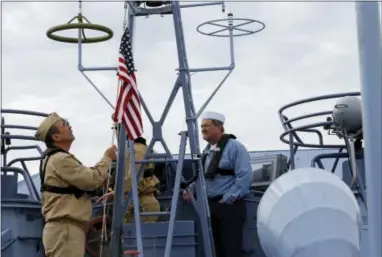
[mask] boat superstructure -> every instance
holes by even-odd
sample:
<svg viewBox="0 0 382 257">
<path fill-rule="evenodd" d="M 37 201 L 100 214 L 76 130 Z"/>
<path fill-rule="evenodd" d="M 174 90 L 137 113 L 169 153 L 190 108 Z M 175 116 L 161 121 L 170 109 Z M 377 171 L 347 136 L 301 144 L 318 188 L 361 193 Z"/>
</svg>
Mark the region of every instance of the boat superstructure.
<svg viewBox="0 0 382 257">
<path fill-rule="evenodd" d="M 134 25 L 135 19 L 152 15 L 172 15 L 176 38 L 179 66 L 177 70 L 178 76 L 160 119 L 154 120 L 141 95 L 142 106 L 153 128 L 153 133 L 145 160 L 139 163 L 155 162 L 163 165 L 163 173 L 158 175 L 161 181 L 160 193 L 161 213 L 139 213 L 137 186 L 137 178 L 143 170 L 135 170 L 134 158 L 127 164 L 124 156 L 127 151 L 134 157 L 132 141 L 127 139 L 125 127 L 121 125 L 118 130 L 118 155 L 114 185 L 116 196 L 109 210 L 107 219 L 103 218 L 103 204 L 94 204 L 94 219 L 88 223 L 86 257 L 98 257 L 102 246 L 108 249 L 107 256 L 118 257 L 122 247 L 125 256 L 170 257 L 214 257 L 213 242 L 209 220 L 209 211 L 205 192 L 203 170 L 200 158 L 201 151 L 198 137 L 199 133 L 197 119 L 235 68 L 234 47 L 234 37 L 253 34 L 266 28 L 262 22 L 251 19 L 236 18 L 229 12 L 227 18 L 203 23 L 196 30 L 202 34 L 228 38 L 231 63 L 223 67 L 191 68 L 188 62 L 182 23 L 181 10 L 185 8 L 198 8 L 208 5 L 221 6 L 224 12 L 224 2 L 196 3 L 183 3 L 176 1 L 127 1 L 125 5 L 126 17 L 125 24 L 129 29 L 132 39 L 137 32 Z M 267 189 L 281 176 L 294 169 L 294 155 L 299 147 L 333 149 L 333 153 L 316 156 L 308 166 L 333 171 L 340 158 L 347 158 L 342 167 L 344 183 L 351 189 L 360 209 L 362 236 L 354 235 L 360 242 L 353 242 L 355 256 L 370 257 L 381 256 L 381 208 L 381 158 L 381 111 L 381 41 L 378 3 L 356 3 L 362 84 L 361 91 L 317 97 L 296 102 L 281 108 L 279 114 L 284 132 L 279 139 L 290 146 L 290 158 L 281 155 L 253 158 L 253 163 L 263 166 L 254 173 L 261 174 L 261 178 L 254 178 L 251 195 L 247 196 L 247 219 L 244 231 L 243 254 L 247 257 L 266 257 L 262 244 L 268 240 L 266 235 L 259 239 L 257 228 L 259 203 Z M 24 146 L 12 146 L 12 140 L 36 141 L 33 136 L 25 134 L 19 135 L 12 133 L 10 129 L 37 130 L 32 126 L 8 124 L 6 115 L 28 115 L 44 117 L 48 114 L 25 110 L 2 109 L 2 165 L 1 169 L 2 247 L 2 255 L 6 257 L 31 256 L 44 257 L 41 240 L 43 221 L 41 214 L 40 195 L 24 162 L 41 160 L 43 151 L 38 144 L 28 144 Z M 86 19 L 82 14 L 82 1 L 79 5 L 79 15 L 75 17 L 78 22 L 57 26 L 47 30 L 48 37 L 54 40 L 78 45 L 78 69 L 107 102 L 113 107 L 84 72 L 109 70 L 114 73 L 118 67 L 84 67 L 82 63 L 82 44 L 100 42 L 110 39 L 115 33 L 108 28 L 97 24 L 85 23 Z M 317 112 L 298 117 L 287 117 L 284 112 L 288 108 L 325 99 L 339 99 L 362 96 L 362 124 L 356 134 L 344 134 L 344 127 L 332 120 L 333 110 Z M 176 158 L 170 151 L 162 135 L 162 126 L 178 91 L 182 90 L 187 130 L 179 132 L 179 151 Z M 193 105 L 191 73 L 225 70 L 227 74 L 199 110 Z M 7 154 L 11 151 L 35 149 L 38 156 L 7 160 Z M 125 168 L 129 164 L 132 174 L 132 191 L 125 200 L 123 197 Z M 195 182 L 197 198 L 188 203 L 182 200 L 180 191 Z M 344 141 L 342 145 L 329 145 L 324 143 L 324 136 L 318 128 L 323 128 Z M 131 202 L 135 206 L 135 223 L 122 224 L 123 213 Z M 78 38 L 64 38 L 52 34 L 64 29 L 78 29 Z M 298 133 L 302 132 L 316 133 L 319 139 L 317 144 L 303 142 Z M 96 38 L 83 38 L 83 29 L 92 29 L 105 32 L 107 36 Z M 303 126 L 294 127 L 294 122 L 321 115 L 325 121 L 317 123 L 306 122 Z M 139 217 L 143 215 L 160 215 L 160 221 L 153 223 L 141 223 Z M 20 175 L 30 191 L 26 194 L 17 191 Z M 162 144 L 166 153 L 160 154 L 151 152 L 156 143 Z M 334 159 L 334 167 L 325 167 L 321 161 L 326 158 Z M 217 26 L 216 32 L 206 33 L 202 29 L 206 25 Z M 260 25 L 258 31 L 240 27 L 251 23 Z M 109 237 L 101 242 L 101 235 L 105 224 Z M 290 256 L 285 249 L 280 249 L 280 255 L 274 257 Z M 191 152 L 186 158 L 186 144 L 189 144 Z M 14 167 L 14 163 L 20 163 L 23 168 Z M 314 227 L 315 220 L 310 220 L 310 224 Z M 119 243 L 122 236 L 123 246 Z M 293 234 L 286 234 L 293 239 Z M 284 247 L 280 244 L 273 247 Z M 298 207 L 290 205 L 291 209 Z"/>
</svg>

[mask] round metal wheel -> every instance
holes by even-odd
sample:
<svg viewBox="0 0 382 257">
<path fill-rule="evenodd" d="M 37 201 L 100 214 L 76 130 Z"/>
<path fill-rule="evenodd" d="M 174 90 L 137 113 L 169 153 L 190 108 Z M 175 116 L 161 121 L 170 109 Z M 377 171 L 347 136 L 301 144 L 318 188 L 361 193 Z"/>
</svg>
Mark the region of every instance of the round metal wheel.
<svg viewBox="0 0 382 257">
<path fill-rule="evenodd" d="M 106 236 L 104 235 L 102 250 L 102 255 L 100 255 L 101 247 L 102 239 L 101 241 L 102 231 L 102 225 L 104 220 L 104 216 L 98 216 L 93 219 L 86 224 L 86 243 L 85 247 L 86 251 L 89 255 L 93 257 L 106 256 L 110 256 L 109 242 L 110 242 L 111 219 L 108 215 L 105 218 L 106 232 Z"/>
<path fill-rule="evenodd" d="M 51 28 L 45 33 L 50 39 L 61 42 L 68 43 L 79 43 L 79 37 L 74 38 L 55 35 L 52 33 L 56 32 L 74 29 L 78 29 L 82 31 L 83 38 L 81 38 L 81 43 L 96 43 L 106 41 L 113 37 L 113 31 L 109 28 L 105 26 L 97 24 L 93 24 L 88 21 L 85 16 L 79 15 L 70 20 L 67 24 L 58 25 Z M 103 32 L 107 35 L 102 36 L 89 38 L 85 37 L 84 32 L 85 29 L 89 30 L 93 30 Z M 78 23 L 70 23 L 74 20 L 78 20 Z M 89 23 L 83 23 L 84 20 Z"/>
<path fill-rule="evenodd" d="M 266 28 L 263 22 L 256 20 L 245 18 L 234 18 L 232 13 L 228 13 L 228 18 L 209 21 L 202 23 L 198 25 L 196 30 L 200 33 L 207 36 L 222 37 L 231 37 L 244 36 L 254 34 L 259 32 Z M 259 28 L 252 30 L 247 29 L 239 28 L 253 23 L 259 25 Z M 206 27 L 207 24 L 219 29 L 210 32 L 206 32 L 202 31 L 202 27 Z M 238 21 L 242 23 L 235 24 L 233 23 Z M 221 21 L 224 24 L 220 24 Z M 227 33 L 221 33 L 223 32 L 229 32 Z"/>
</svg>

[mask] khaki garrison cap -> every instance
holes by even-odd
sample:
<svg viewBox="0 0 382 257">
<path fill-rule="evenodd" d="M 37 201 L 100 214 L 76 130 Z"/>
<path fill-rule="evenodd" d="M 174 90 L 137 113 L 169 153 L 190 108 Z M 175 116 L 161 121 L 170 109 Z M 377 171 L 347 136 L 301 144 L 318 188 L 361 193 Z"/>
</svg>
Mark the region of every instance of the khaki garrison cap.
<svg viewBox="0 0 382 257">
<path fill-rule="evenodd" d="M 56 122 L 62 120 L 62 118 L 55 112 L 48 115 L 40 124 L 35 134 L 35 137 L 41 141 L 45 141 L 49 130 Z"/>
</svg>

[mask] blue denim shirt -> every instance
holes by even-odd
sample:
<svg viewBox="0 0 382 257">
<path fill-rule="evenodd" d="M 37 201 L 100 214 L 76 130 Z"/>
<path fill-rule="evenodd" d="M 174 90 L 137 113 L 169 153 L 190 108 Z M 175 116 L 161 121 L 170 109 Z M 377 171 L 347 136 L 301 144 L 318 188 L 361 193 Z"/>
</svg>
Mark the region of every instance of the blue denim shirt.
<svg viewBox="0 0 382 257">
<path fill-rule="evenodd" d="M 248 194 L 249 192 L 253 177 L 250 156 L 245 146 L 238 141 L 231 138 L 227 143 L 223 152 L 218 166 L 222 169 L 231 169 L 235 171 L 235 176 L 222 176 L 218 174 L 212 179 L 206 180 L 206 189 L 207 197 L 211 197 L 223 195 L 223 202 L 229 204 L 233 203 L 236 199 L 241 198 Z M 209 144 L 203 152 L 207 154 L 204 166 L 204 172 L 206 171 L 213 155 L 215 151 L 221 149 L 211 149 Z M 193 183 L 190 188 L 193 189 L 194 185 Z"/>
</svg>

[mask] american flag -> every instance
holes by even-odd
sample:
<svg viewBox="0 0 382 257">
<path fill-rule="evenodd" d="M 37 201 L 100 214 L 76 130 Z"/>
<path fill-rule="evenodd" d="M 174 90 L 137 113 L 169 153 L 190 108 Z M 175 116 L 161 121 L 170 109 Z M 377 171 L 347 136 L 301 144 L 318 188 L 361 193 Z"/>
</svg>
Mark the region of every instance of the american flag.
<svg viewBox="0 0 382 257">
<path fill-rule="evenodd" d="M 128 138 L 132 140 L 142 135 L 143 131 L 143 127 L 141 113 L 141 104 L 134 71 L 135 71 L 132 53 L 132 49 L 128 27 L 126 28 L 121 41 L 119 52 L 119 58 L 117 75 L 121 82 L 121 86 L 113 118 L 114 122 L 124 124 L 127 132 Z"/>
</svg>

